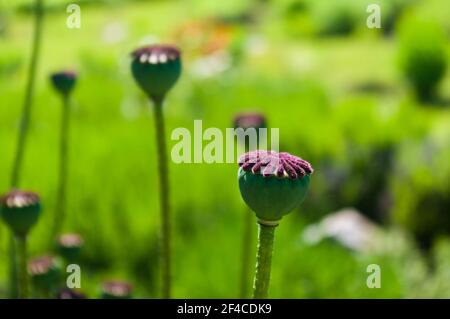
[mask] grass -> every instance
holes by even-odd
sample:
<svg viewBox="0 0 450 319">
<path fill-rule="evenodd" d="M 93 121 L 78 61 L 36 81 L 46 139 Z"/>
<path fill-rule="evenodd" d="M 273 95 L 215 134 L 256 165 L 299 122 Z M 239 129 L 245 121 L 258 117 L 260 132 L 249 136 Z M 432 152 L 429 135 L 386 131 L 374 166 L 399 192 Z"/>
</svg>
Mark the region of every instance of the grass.
<svg viewBox="0 0 450 319">
<path fill-rule="evenodd" d="M 262 41 L 262 52 L 248 52 L 230 70 L 206 80 L 196 75 L 193 65 L 198 56 L 186 51 L 184 58 L 186 68 L 176 88 L 168 97 L 166 115 L 168 132 L 177 127 L 193 128 L 193 119 L 202 119 L 204 127 L 228 128 L 235 113 L 246 109 L 265 112 L 270 126 L 280 128 L 281 148 L 305 158 L 316 168 L 308 198 L 300 210 L 288 216 L 277 230 L 270 295 L 275 298 L 434 297 L 449 297 L 448 276 L 448 240 L 443 239 L 436 249 L 437 270 L 433 275 L 427 273 L 424 260 L 407 232 L 397 230 L 397 225 L 387 227 L 386 243 L 381 253 L 356 254 L 328 241 L 312 248 L 301 241 L 302 229 L 312 220 L 344 205 L 354 205 L 366 176 L 349 165 L 351 159 L 370 159 L 370 151 L 382 145 L 392 143 L 398 151 L 396 162 L 401 168 L 390 175 L 388 186 L 399 199 L 413 197 L 421 190 L 414 182 L 403 188 L 402 172 L 419 169 L 423 163 L 404 159 L 417 158 L 417 153 L 411 145 L 424 145 L 426 141 L 444 144 L 448 141 L 450 116 L 448 107 L 425 107 L 412 100 L 396 68 L 396 38 L 386 38 L 365 33 L 336 39 L 292 38 L 280 31 L 279 19 L 268 20 L 256 33 Z M 73 95 L 68 211 L 65 230 L 82 233 L 86 243 L 81 257 L 82 289 L 91 297 L 97 296 L 100 281 L 112 278 L 129 280 L 136 285 L 136 296 L 157 297 L 159 289 L 158 239 L 159 221 L 154 137 L 150 106 L 135 86 L 129 70 L 128 53 L 150 35 L 169 43 L 173 37 L 174 26 L 188 20 L 224 11 L 209 6 L 207 1 L 195 1 L 183 4 L 171 1 L 108 6 L 97 5 L 82 10 L 82 27 L 78 31 L 65 28 L 65 14 L 53 11 L 46 16 L 44 39 L 28 147 L 24 160 L 23 187 L 40 192 L 44 206 L 42 217 L 29 239 L 29 256 L 43 255 L 47 250 L 48 233 L 52 222 L 57 184 L 59 102 L 48 81 L 48 73 L 63 68 L 76 68 L 81 76 Z M 219 297 L 232 298 L 239 294 L 239 254 L 242 214 L 247 213 L 236 185 L 237 164 L 177 165 L 170 163 L 174 225 L 173 296 L 181 298 Z M 0 42 L 0 191 L 8 190 L 25 77 L 31 22 L 29 15 L 11 12 L 11 22 L 5 39 Z M 377 262 L 382 268 L 382 288 L 368 290 L 366 266 Z M 0 292 L 6 283 L 6 233 L 3 225 L 0 230 Z M 339 193 L 329 191 L 330 178 L 327 169 L 342 173 L 347 178 Z M 353 90 L 354 85 L 368 82 L 380 83 L 389 90 L 372 92 Z M 124 27 L 124 37 L 115 43 L 104 42 L 107 30 Z M 449 99 L 450 76 L 448 72 L 440 90 L 443 99 Z M 450 155 L 445 148 L 438 152 L 441 163 L 448 162 Z M 185 17 L 186 8 L 196 7 L 193 17 Z M 392 214 L 404 209 L 400 202 L 392 208 Z M 236 12 L 240 7 L 229 4 L 228 12 Z M 245 30 L 246 36 L 256 32 Z M 169 140 L 169 149 L 176 143 Z"/>
</svg>

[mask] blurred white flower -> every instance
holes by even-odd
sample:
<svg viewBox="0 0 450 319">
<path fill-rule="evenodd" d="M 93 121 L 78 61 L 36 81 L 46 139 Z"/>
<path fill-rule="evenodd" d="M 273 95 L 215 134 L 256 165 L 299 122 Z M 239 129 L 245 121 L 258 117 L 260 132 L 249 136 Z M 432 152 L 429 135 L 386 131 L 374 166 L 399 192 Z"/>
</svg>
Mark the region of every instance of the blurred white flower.
<svg viewBox="0 0 450 319">
<path fill-rule="evenodd" d="M 109 23 L 103 28 L 102 33 L 102 40 L 106 43 L 110 44 L 114 44 L 118 43 L 122 41 L 126 38 L 128 31 L 127 33 L 127 28 L 125 24 L 121 22 L 113 22 Z"/>
<path fill-rule="evenodd" d="M 306 228 L 303 234 L 303 240 L 309 244 L 315 244 L 324 239 L 329 238 L 333 239 L 345 247 L 359 252 L 371 250 L 375 246 L 377 233 L 379 232 L 379 227 L 372 222 L 355 209 L 351 208 L 346 208 L 339 211 L 332 213 L 316 224 L 311 225 Z"/>
<path fill-rule="evenodd" d="M 258 55 L 262 55 L 267 52 L 268 46 L 266 41 L 262 36 L 258 35 L 252 35 L 250 36 L 249 36 L 245 44 L 245 48 L 249 55 L 257 56 Z"/>
<path fill-rule="evenodd" d="M 228 52 L 222 51 L 218 51 L 209 55 L 199 58 L 192 63 L 192 68 L 191 70 L 194 75 L 200 78 L 206 78 L 214 76 L 223 72 L 227 70 L 231 67 L 232 63 L 232 58 Z"/>
</svg>

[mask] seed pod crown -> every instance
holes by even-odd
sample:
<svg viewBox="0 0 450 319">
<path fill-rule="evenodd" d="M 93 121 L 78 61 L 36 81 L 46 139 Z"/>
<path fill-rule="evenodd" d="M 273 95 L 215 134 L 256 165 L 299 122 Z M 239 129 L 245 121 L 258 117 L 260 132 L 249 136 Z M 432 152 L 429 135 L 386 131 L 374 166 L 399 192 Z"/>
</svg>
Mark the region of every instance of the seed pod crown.
<svg viewBox="0 0 450 319">
<path fill-rule="evenodd" d="M 240 159 L 238 163 L 240 167 L 238 173 L 239 188 L 242 196 L 247 205 L 254 211 L 260 222 L 277 222 L 285 215 L 289 213 L 299 205 L 304 200 L 309 186 L 310 176 L 313 172 L 312 166 L 306 161 L 300 158 L 287 153 L 280 153 L 272 151 L 262 151 L 258 150 L 244 154 Z"/>
</svg>

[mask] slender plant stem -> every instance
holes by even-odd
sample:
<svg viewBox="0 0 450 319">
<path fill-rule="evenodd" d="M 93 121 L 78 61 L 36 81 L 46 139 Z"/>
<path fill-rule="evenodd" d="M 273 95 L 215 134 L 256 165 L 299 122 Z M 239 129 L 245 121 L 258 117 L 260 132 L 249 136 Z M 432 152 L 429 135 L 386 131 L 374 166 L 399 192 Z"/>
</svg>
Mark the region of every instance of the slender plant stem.
<svg viewBox="0 0 450 319">
<path fill-rule="evenodd" d="M 251 248 L 252 240 L 251 242 L 252 235 L 252 231 L 254 220 L 253 213 L 250 211 L 246 211 L 244 215 L 243 222 L 244 227 L 242 237 L 242 255 L 241 259 L 242 263 L 241 265 L 240 292 L 240 298 L 247 298 L 248 296 L 249 281 L 250 275 L 250 262 Z M 244 153 L 250 152 L 250 145 L 244 141 Z"/>
<path fill-rule="evenodd" d="M 19 252 L 19 272 L 18 270 L 19 278 L 19 298 L 22 299 L 27 299 L 28 297 L 28 285 L 27 262 L 27 247 L 26 236 L 19 236 L 21 237 L 17 237 L 18 248 Z"/>
<path fill-rule="evenodd" d="M 254 220 L 254 217 L 252 213 L 248 211 L 245 211 L 243 220 L 243 224 L 244 230 L 243 228 L 242 245 L 242 255 L 241 259 L 242 263 L 241 265 L 240 292 L 240 298 L 247 298 L 248 294 L 250 278 L 250 262 L 252 238 L 252 232 Z"/>
<path fill-rule="evenodd" d="M 64 220 L 66 213 L 66 200 L 68 164 L 68 150 L 69 128 L 70 123 L 69 119 L 70 109 L 69 96 L 64 94 L 63 98 L 63 102 L 61 114 L 60 133 L 60 152 L 59 175 L 59 183 L 56 201 L 56 208 L 53 229 L 51 233 L 51 241 L 53 241 L 56 236 L 61 230 Z"/>
<path fill-rule="evenodd" d="M 275 230 L 276 226 L 266 225 L 259 223 L 258 244 L 256 270 L 255 272 L 253 298 L 258 299 L 268 298 L 268 291 L 270 280 L 271 266 L 273 249 L 274 237 Z"/>
<path fill-rule="evenodd" d="M 163 115 L 163 98 L 153 98 L 154 104 L 154 115 L 156 132 L 158 160 L 160 204 L 161 222 L 161 241 L 162 289 L 162 297 L 166 299 L 170 298 L 171 294 L 171 247 L 170 240 L 171 236 L 169 196 L 169 179 L 167 151 L 165 136 L 165 125 Z"/>
<path fill-rule="evenodd" d="M 31 52 L 31 59 L 28 71 L 28 77 L 25 91 L 25 95 L 18 135 L 18 139 L 15 156 L 13 164 L 11 179 L 11 188 L 16 188 L 19 186 L 21 169 L 30 119 L 34 92 L 37 64 L 38 64 L 41 42 L 43 18 L 43 0 L 35 0 L 35 16 L 33 40 Z M 13 235 L 11 232 L 9 246 L 10 266 L 9 264 L 10 271 L 9 282 L 10 294 L 12 298 L 18 298 L 18 291 L 16 265 L 16 254 Z"/>
<path fill-rule="evenodd" d="M 16 299 L 19 297 L 18 292 L 18 279 L 17 266 L 18 268 L 17 259 L 17 255 L 14 235 L 11 232 L 9 235 L 8 249 L 9 259 L 9 291 L 10 297 Z"/>
<path fill-rule="evenodd" d="M 43 10 L 43 0 L 35 0 L 35 21 L 33 41 L 31 55 L 31 61 L 29 67 L 27 85 L 26 83 L 25 97 L 22 110 L 22 114 L 19 131 L 18 142 L 16 150 L 11 179 L 11 187 L 17 187 L 20 181 L 20 172 L 26 141 L 31 114 L 35 83 L 36 73 L 40 50 L 42 30 Z"/>
</svg>

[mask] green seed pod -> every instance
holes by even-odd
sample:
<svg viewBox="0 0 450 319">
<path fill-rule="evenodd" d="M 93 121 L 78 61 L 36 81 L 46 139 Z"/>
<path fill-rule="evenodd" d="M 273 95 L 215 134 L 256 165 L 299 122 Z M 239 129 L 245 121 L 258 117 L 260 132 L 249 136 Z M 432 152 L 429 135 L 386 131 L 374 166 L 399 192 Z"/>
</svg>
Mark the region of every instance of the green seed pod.
<svg viewBox="0 0 450 319">
<path fill-rule="evenodd" d="M 243 198 L 246 203 L 255 213 L 260 223 L 263 223 L 276 225 L 280 219 L 301 204 L 305 197 L 307 192 L 310 180 L 310 175 L 314 171 L 308 162 L 287 153 L 279 153 L 271 151 L 254 151 L 245 154 L 240 158 L 239 163 L 238 179 L 240 191 Z"/>
<path fill-rule="evenodd" d="M 132 297 L 132 292 L 133 288 L 132 285 L 126 282 L 118 281 L 107 281 L 102 284 L 101 297 L 103 299 L 131 299 Z"/>
<path fill-rule="evenodd" d="M 70 233 L 64 234 L 59 237 L 57 241 L 57 250 L 60 256 L 64 258 L 68 262 L 70 263 L 78 260 L 82 247 L 84 243 L 83 238 L 79 234 Z"/>
<path fill-rule="evenodd" d="M 30 230 L 36 223 L 40 215 L 41 207 L 39 196 L 35 193 L 17 190 L 13 190 L 0 199 L 0 204 L 1 216 L 5 222 L 15 235 L 22 237 L 27 235 Z"/>
<path fill-rule="evenodd" d="M 59 72 L 52 74 L 50 78 L 52 83 L 54 87 L 60 94 L 65 95 L 69 95 L 73 89 L 76 83 L 77 75 L 75 72 L 69 71 L 61 71 L 63 72 Z"/>
<path fill-rule="evenodd" d="M 235 116 L 233 122 L 235 128 L 242 128 L 244 129 L 253 128 L 257 129 L 262 128 L 267 128 L 267 121 L 264 115 L 259 113 L 240 113 Z"/>
<path fill-rule="evenodd" d="M 251 149 L 251 144 L 250 137 L 247 138 L 246 135 L 248 129 L 255 129 L 256 137 L 256 149 L 258 145 L 261 138 L 264 140 L 265 136 L 260 136 L 260 129 L 264 129 L 267 128 L 267 121 L 264 115 L 259 113 L 240 113 L 235 116 L 233 123 L 235 129 L 242 129 L 245 131 L 237 131 L 237 136 L 238 142 L 241 142 L 246 149 Z"/>
<path fill-rule="evenodd" d="M 85 294 L 79 291 L 79 290 L 67 288 L 63 288 L 59 290 L 56 295 L 56 299 L 87 299 Z"/>
<path fill-rule="evenodd" d="M 62 268 L 60 260 L 51 256 L 45 256 L 31 259 L 28 264 L 28 272 L 32 280 L 33 286 L 39 290 L 45 292 L 50 292 L 58 287 L 61 279 L 61 268 Z"/>
<path fill-rule="evenodd" d="M 137 83 L 146 94 L 153 99 L 163 99 L 167 92 L 174 86 L 181 74 L 182 65 L 181 64 L 180 52 L 176 47 L 165 45 L 154 45 L 145 47 L 135 50 L 132 54 L 132 58 L 131 71 Z"/>
</svg>

